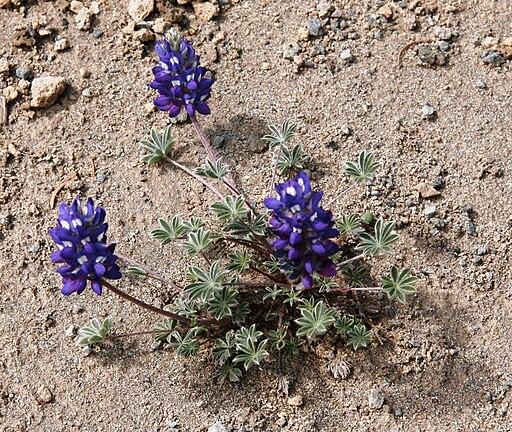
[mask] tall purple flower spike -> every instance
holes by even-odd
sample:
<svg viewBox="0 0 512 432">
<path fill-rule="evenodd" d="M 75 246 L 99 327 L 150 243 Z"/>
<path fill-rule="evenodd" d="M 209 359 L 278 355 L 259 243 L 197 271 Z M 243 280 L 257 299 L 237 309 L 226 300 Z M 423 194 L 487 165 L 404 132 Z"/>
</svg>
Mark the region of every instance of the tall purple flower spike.
<svg viewBox="0 0 512 432">
<path fill-rule="evenodd" d="M 191 44 L 174 29 L 166 33 L 165 38 L 156 43 L 155 50 L 161 63 L 152 69 L 155 78 L 150 86 L 158 91 L 160 95 L 153 101 L 159 110 L 168 111 L 170 117 L 177 117 L 184 108 L 188 115 L 193 116 L 196 112 L 205 115 L 210 114 L 210 109 L 206 102 L 210 96 L 213 80 L 205 77 L 207 70 L 199 65 L 200 58 L 196 54 Z"/>
<path fill-rule="evenodd" d="M 276 185 L 277 198 L 265 198 L 264 203 L 267 208 L 272 210 L 272 217 L 270 221 L 271 229 L 276 238 L 272 244 L 283 269 L 291 281 L 300 279 L 305 289 L 311 288 L 313 283 L 312 275 L 316 273 L 325 277 L 335 276 L 337 267 L 330 257 L 339 250 L 338 245 L 330 240 L 339 236 L 339 231 L 333 227 L 332 213 L 319 206 L 323 192 L 312 192 L 309 178 L 304 172 L 300 172 L 295 179 Z"/>
<path fill-rule="evenodd" d="M 63 287 L 61 292 L 65 295 L 69 295 L 75 292 L 79 294 L 83 292 L 87 285 L 87 281 L 91 281 L 91 287 L 96 294 L 101 295 L 102 291 L 102 283 L 101 278 L 112 279 L 118 279 L 122 277 L 119 267 L 116 263 L 118 257 L 114 254 L 115 244 L 107 244 L 106 232 L 109 226 L 105 222 L 106 211 L 100 207 L 95 208 L 92 198 L 88 200 L 85 207 L 82 207 L 80 197 L 77 197 L 70 207 L 64 203 L 60 204 L 59 211 L 58 226 L 48 231 L 59 249 L 51 254 L 52 263 L 63 263 L 56 271 L 62 276 Z"/>
</svg>

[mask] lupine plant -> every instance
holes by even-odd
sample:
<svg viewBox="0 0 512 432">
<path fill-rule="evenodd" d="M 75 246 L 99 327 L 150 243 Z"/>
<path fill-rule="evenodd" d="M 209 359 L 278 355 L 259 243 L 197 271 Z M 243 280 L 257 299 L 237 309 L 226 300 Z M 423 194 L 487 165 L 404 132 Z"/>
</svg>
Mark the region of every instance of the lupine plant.
<svg viewBox="0 0 512 432">
<path fill-rule="evenodd" d="M 64 295 L 81 294 L 89 284 L 98 296 L 105 289 L 161 316 L 153 329 L 124 334 L 111 334 L 112 319 L 95 320 L 88 326 L 79 330 L 77 345 L 96 344 L 142 334 L 151 335 L 165 348 L 172 348 L 187 358 L 207 348 L 212 352 L 219 381 L 238 381 L 243 371 L 259 365 L 273 353 L 280 356 L 297 354 L 321 336 L 329 334 L 355 349 L 366 346 L 372 339 L 371 323 L 363 312 L 358 298 L 359 292 L 384 292 L 392 299 L 404 303 L 407 295 L 414 292 L 417 279 L 410 270 L 391 267 L 389 275 L 381 276 L 380 283 L 368 287 L 367 263 L 371 257 L 392 253 L 391 245 L 398 238 L 393 223 L 379 219 L 374 222 L 372 214 L 342 216 L 335 220 L 330 210 L 349 190 L 342 191 L 325 203 L 324 192 L 315 190 L 307 173 L 309 158 L 298 144 L 291 145 L 297 127 L 288 121 L 269 127 L 270 133 L 263 138 L 274 153 L 273 172 L 270 182 L 268 198 L 256 203 L 233 182 L 228 165 L 216 156 L 197 120 L 196 114 L 207 115 L 211 112 L 207 104 L 213 82 L 190 43 L 173 29 L 155 46 L 160 62 L 153 70 L 155 79 L 150 86 L 160 92 L 154 104 L 171 117 L 185 115 L 191 121 L 206 151 L 205 163 L 193 171 L 176 160 L 172 126 L 167 126 L 161 133 L 152 128 L 150 137 L 139 142 L 145 152 L 142 158 L 147 164 L 169 164 L 207 187 L 217 199 L 209 208 L 211 221 L 188 215 L 176 215 L 158 220 L 158 226 L 150 232 L 151 239 L 168 247 L 177 247 L 193 257 L 181 280 L 171 280 L 130 259 L 115 253 L 115 244 L 107 242 L 106 212 L 89 198 L 84 206 L 79 196 L 71 205 L 60 204 L 58 226 L 49 231 L 58 248 L 51 256 L 54 263 L 62 264 L 57 270 L 62 277 Z M 123 283 L 121 269 L 126 276 L 154 279 L 167 286 L 177 300 L 161 309 L 128 294 L 120 287 Z M 379 165 L 371 153 L 362 152 L 356 162 L 347 162 L 345 173 L 355 181 L 349 189 L 372 182 Z"/>
</svg>

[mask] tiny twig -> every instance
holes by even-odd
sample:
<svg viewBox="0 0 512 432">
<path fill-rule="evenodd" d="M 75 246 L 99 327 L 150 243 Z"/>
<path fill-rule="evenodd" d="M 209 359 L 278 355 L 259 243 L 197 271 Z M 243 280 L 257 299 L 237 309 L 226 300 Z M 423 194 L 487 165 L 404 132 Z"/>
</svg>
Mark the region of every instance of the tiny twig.
<svg viewBox="0 0 512 432">
<path fill-rule="evenodd" d="M 76 173 L 75 175 L 67 180 L 64 181 L 58 185 L 52 193 L 51 195 L 50 202 L 50 208 L 53 209 L 55 205 L 55 201 L 58 193 L 68 184 L 72 182 L 77 179 Z"/>
<path fill-rule="evenodd" d="M 96 175 L 96 169 L 95 165 L 94 158 L 91 158 L 91 165 L 92 177 L 95 177 Z"/>
<path fill-rule="evenodd" d="M 419 40 L 415 41 L 412 41 L 407 44 L 401 49 L 400 50 L 398 56 L 398 66 L 401 66 L 402 59 L 406 51 L 413 46 L 425 43 L 432 43 L 432 40 Z"/>
<path fill-rule="evenodd" d="M 354 261 L 364 258 L 364 253 L 362 253 L 360 254 L 355 256 L 342 262 L 337 264 L 337 268 L 339 268 Z"/>
<path fill-rule="evenodd" d="M 325 208 L 329 208 L 332 204 L 344 195 L 346 194 L 357 186 L 358 186 L 357 183 L 353 183 L 353 184 L 342 191 L 339 194 L 332 198 L 326 203 Z"/>
<path fill-rule="evenodd" d="M 183 171 L 187 174 L 195 179 L 201 183 L 218 196 L 223 200 L 225 199 L 225 196 L 216 188 L 191 170 L 185 166 L 179 163 L 168 157 L 165 157 L 165 160 Z"/>
</svg>

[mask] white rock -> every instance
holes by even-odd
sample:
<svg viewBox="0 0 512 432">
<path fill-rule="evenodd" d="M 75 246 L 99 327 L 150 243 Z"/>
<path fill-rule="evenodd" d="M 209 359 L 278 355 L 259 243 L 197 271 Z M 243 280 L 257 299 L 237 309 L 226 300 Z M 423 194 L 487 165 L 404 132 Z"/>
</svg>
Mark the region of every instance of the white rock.
<svg viewBox="0 0 512 432">
<path fill-rule="evenodd" d="M 74 13 L 76 14 L 77 13 L 84 7 L 83 3 L 81 1 L 73 0 L 72 0 L 70 6 L 70 10 Z"/>
<path fill-rule="evenodd" d="M 142 21 L 151 14 L 154 8 L 154 0 L 130 0 L 128 7 L 128 12 L 131 18 L 136 22 Z"/>
<path fill-rule="evenodd" d="M 7 102 L 10 102 L 14 100 L 18 97 L 19 94 L 17 90 L 12 86 L 7 86 L 9 87 L 4 88 L 2 92 Z"/>
<path fill-rule="evenodd" d="M 55 51 L 62 51 L 70 47 L 70 44 L 68 39 L 62 38 L 64 39 L 59 39 L 55 41 L 54 48 Z"/>
<path fill-rule="evenodd" d="M 31 86 L 31 107 L 40 108 L 45 108 L 51 106 L 65 90 L 66 84 L 65 78 L 61 77 L 55 77 L 47 76 L 34 79 Z"/>
<path fill-rule="evenodd" d="M 219 11 L 219 6 L 208 2 L 204 2 L 200 3 L 194 2 L 193 5 L 195 14 L 200 21 L 206 22 L 211 21 L 214 17 L 218 15 Z"/>
<path fill-rule="evenodd" d="M 88 8 L 83 7 L 77 14 L 75 18 L 76 24 L 77 29 L 82 30 L 89 30 L 91 25 L 91 21 L 93 16 Z"/>
</svg>

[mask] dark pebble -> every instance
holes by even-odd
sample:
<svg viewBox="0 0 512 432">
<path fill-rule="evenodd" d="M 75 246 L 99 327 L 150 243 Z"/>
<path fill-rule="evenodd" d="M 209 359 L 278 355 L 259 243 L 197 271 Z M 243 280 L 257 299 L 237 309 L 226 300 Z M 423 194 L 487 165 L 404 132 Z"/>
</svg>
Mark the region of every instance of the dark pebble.
<svg viewBox="0 0 512 432">
<path fill-rule="evenodd" d="M 470 222 L 468 222 L 465 227 L 468 234 L 472 235 L 476 233 L 476 229 L 474 224 Z"/>
<path fill-rule="evenodd" d="M 29 66 L 23 65 L 22 65 L 15 70 L 15 74 L 18 78 L 22 79 L 29 80 L 33 77 L 33 71 Z"/>
<path fill-rule="evenodd" d="M 92 31 L 92 35 L 97 38 L 99 38 L 105 33 L 100 29 L 96 28 Z"/>
<path fill-rule="evenodd" d="M 478 257 L 473 258 L 473 261 L 472 261 L 474 265 L 479 266 L 483 264 L 483 260 L 482 258 L 478 256 Z"/>
<path fill-rule="evenodd" d="M 503 64 L 505 61 L 502 54 L 496 51 L 483 51 L 481 55 L 482 59 L 484 63 L 496 66 Z"/>
<path fill-rule="evenodd" d="M 318 19 L 312 19 L 308 21 L 308 30 L 310 35 L 315 37 L 319 37 L 325 35 L 325 31 L 322 25 L 322 22 Z"/>
</svg>

